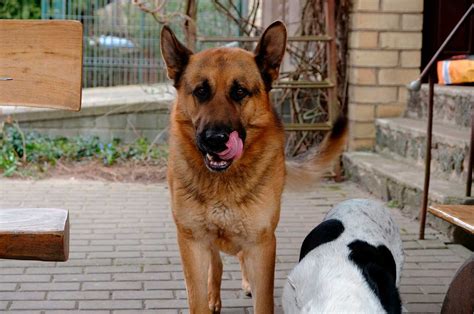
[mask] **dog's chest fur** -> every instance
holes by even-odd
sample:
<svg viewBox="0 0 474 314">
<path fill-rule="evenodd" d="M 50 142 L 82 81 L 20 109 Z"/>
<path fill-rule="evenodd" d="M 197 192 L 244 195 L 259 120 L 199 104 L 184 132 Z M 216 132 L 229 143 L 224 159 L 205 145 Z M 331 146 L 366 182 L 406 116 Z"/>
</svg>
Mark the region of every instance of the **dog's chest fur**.
<svg viewBox="0 0 474 314">
<path fill-rule="evenodd" d="M 217 203 L 207 211 L 206 219 L 208 226 L 207 226 L 211 232 L 215 232 L 220 237 L 229 235 L 232 236 L 246 236 L 246 229 L 242 217 L 241 213 L 237 210 L 229 208 L 227 205 L 221 203 Z"/>
</svg>

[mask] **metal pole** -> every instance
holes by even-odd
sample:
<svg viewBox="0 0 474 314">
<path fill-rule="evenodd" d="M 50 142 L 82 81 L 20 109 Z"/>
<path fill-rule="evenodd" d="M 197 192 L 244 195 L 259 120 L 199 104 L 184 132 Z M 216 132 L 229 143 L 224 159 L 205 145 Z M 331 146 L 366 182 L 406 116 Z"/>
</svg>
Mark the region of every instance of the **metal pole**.
<svg viewBox="0 0 474 314">
<path fill-rule="evenodd" d="M 419 239 L 422 240 L 424 239 L 426 219 L 428 203 L 428 199 L 430 176 L 431 155 L 432 137 L 433 111 L 434 85 L 434 79 L 433 70 L 429 74 L 429 92 L 428 99 L 429 97 L 428 109 L 427 132 L 425 160 L 425 172 L 424 181 L 423 196 L 422 205 L 419 218 L 420 220 Z"/>
<path fill-rule="evenodd" d="M 471 197 L 472 181 L 472 172 L 474 157 L 474 146 L 473 148 L 474 142 L 474 109 L 471 109 L 471 128 L 470 147 L 469 152 L 470 150 L 467 171 L 466 195 L 467 197 Z"/>
</svg>

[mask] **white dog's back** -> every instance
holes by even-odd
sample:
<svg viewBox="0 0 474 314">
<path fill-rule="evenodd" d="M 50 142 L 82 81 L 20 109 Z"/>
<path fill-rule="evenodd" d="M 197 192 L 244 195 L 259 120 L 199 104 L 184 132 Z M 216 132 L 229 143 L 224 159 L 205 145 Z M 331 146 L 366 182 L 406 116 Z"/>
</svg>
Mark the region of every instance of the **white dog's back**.
<svg viewBox="0 0 474 314">
<path fill-rule="evenodd" d="M 319 313 L 352 312 L 377 313 L 386 312 L 400 312 L 400 302 L 397 287 L 399 282 L 403 259 L 402 244 L 397 226 L 392 219 L 388 210 L 381 203 L 370 200 L 360 199 L 355 199 L 340 203 L 329 212 L 323 222 L 314 229 L 304 240 L 301 251 L 300 262 L 289 275 L 283 294 L 283 304 L 285 312 L 289 314 L 298 313 Z"/>
</svg>

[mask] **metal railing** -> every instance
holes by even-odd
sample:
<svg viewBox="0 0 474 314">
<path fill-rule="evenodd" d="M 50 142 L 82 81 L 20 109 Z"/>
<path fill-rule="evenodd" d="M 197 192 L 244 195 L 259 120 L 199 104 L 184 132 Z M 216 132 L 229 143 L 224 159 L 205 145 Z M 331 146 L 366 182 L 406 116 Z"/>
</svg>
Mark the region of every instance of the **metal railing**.
<svg viewBox="0 0 474 314">
<path fill-rule="evenodd" d="M 423 193 L 422 205 L 419 217 L 420 221 L 419 238 L 424 239 L 428 201 L 431 166 L 432 131 L 433 125 L 434 84 L 435 76 L 432 67 L 438 59 L 439 56 L 451 39 L 456 33 L 465 20 L 474 12 L 474 4 L 472 4 L 468 10 L 464 14 L 425 67 L 417 80 L 412 81 L 408 86 L 409 90 L 418 91 L 421 87 L 421 80 L 428 74 L 429 93 L 428 96 L 428 115 L 426 148 L 425 159 L 425 169 Z M 472 172 L 474 156 L 474 110 L 471 113 L 471 133 L 468 164 L 466 186 L 466 196 L 471 197 L 472 181 Z"/>
<path fill-rule="evenodd" d="M 144 13 L 129 0 L 41 0 L 41 13 L 42 19 L 70 19 L 82 21 L 84 31 L 84 54 L 83 87 L 94 87 L 139 84 L 153 84 L 167 81 L 166 71 L 161 57 L 159 44 L 160 26 L 151 15 Z M 229 22 L 226 17 L 215 10 L 210 0 L 200 2 L 198 13 L 198 25 L 201 33 L 223 36 L 238 36 L 237 26 Z M 168 1 L 166 9 L 169 13 L 180 10 L 181 0 Z M 181 36 L 180 29 L 176 27 L 178 36 Z M 177 25 L 181 20 L 175 20 Z"/>
</svg>

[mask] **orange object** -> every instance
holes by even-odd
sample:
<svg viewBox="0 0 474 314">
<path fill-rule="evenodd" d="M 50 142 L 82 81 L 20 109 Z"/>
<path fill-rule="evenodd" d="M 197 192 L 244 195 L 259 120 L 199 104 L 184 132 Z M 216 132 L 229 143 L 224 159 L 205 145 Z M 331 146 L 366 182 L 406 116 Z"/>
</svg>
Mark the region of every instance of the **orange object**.
<svg viewBox="0 0 474 314">
<path fill-rule="evenodd" d="M 474 82 L 474 56 L 460 56 L 449 60 L 445 60 L 437 62 L 438 83 L 442 85 L 458 84 L 465 83 L 470 83 Z"/>
</svg>

